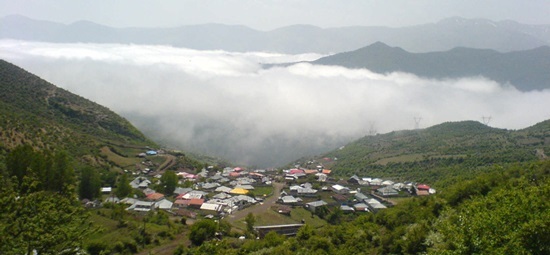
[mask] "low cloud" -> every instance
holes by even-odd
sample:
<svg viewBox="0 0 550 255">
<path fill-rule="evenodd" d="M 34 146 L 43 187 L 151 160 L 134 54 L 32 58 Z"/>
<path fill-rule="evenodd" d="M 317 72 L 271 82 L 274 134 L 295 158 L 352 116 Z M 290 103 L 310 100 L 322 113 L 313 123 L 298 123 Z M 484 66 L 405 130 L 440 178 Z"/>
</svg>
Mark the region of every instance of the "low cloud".
<svg viewBox="0 0 550 255">
<path fill-rule="evenodd" d="M 0 57 L 20 66 L 61 87 L 106 106 L 126 117 L 148 135 L 166 145 L 220 156 L 236 162 L 268 167 L 287 163 L 302 156 L 320 153 L 337 147 L 372 132 L 384 133 L 395 130 L 415 128 L 414 118 L 421 118 L 420 127 L 426 127 L 447 121 L 480 120 L 482 116 L 492 116 L 491 126 L 510 129 L 520 129 L 549 118 L 550 91 L 520 92 L 510 85 L 503 85 L 479 76 L 454 80 L 431 80 L 404 73 L 376 74 L 365 69 L 354 70 L 333 66 L 320 66 L 303 63 L 285 67 L 264 68 L 262 64 L 293 62 L 316 59 L 322 56 L 317 54 L 290 55 L 257 52 L 241 53 L 218 51 L 201 51 L 163 46 L 122 45 L 118 44 L 56 44 L 0 40 Z"/>
</svg>

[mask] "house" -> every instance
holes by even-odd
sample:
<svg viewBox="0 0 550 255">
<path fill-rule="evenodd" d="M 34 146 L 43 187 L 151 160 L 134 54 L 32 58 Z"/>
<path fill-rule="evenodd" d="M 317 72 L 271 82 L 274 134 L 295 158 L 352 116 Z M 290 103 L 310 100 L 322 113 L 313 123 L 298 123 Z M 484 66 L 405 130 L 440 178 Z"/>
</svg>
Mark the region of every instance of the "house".
<svg viewBox="0 0 550 255">
<path fill-rule="evenodd" d="M 217 199 L 222 199 L 220 200 L 231 198 L 232 196 L 226 193 L 222 192 L 220 193 L 219 193 L 213 196 L 212 198 Z"/>
<path fill-rule="evenodd" d="M 303 199 L 292 197 L 294 196 L 284 196 L 279 199 L 282 204 L 288 204 L 292 205 L 296 204 L 303 201 L 301 200 Z"/>
<path fill-rule="evenodd" d="M 300 169 L 291 169 L 288 171 L 288 175 L 300 174 L 304 173 L 305 175 L 305 171 Z"/>
<path fill-rule="evenodd" d="M 362 193 L 358 192 L 355 195 L 354 193 L 354 197 L 358 200 L 357 201 L 363 202 L 368 199 L 368 197 Z"/>
<path fill-rule="evenodd" d="M 154 204 L 155 204 L 154 202 L 146 201 L 136 201 L 135 203 L 126 209 L 126 210 L 130 211 L 143 212 L 148 212 L 153 209 Z"/>
<path fill-rule="evenodd" d="M 377 211 L 382 209 L 386 209 L 387 207 L 385 206 L 377 200 L 375 199 L 367 199 L 369 200 L 365 201 L 368 205 L 371 210 L 373 211 Z"/>
<path fill-rule="evenodd" d="M 220 186 L 220 184 L 213 182 L 215 183 L 202 183 L 202 189 L 208 190 L 216 188 Z"/>
<path fill-rule="evenodd" d="M 427 190 L 427 191 L 431 188 L 427 185 L 423 184 L 418 184 L 416 188 L 419 190 Z"/>
<path fill-rule="evenodd" d="M 170 210 L 172 208 L 173 204 L 172 202 L 166 199 L 162 199 L 154 204 L 154 207 L 159 209 L 166 210 Z"/>
<path fill-rule="evenodd" d="M 147 188 L 150 183 L 151 185 L 151 180 L 150 182 L 147 178 L 141 177 L 137 177 L 132 181 L 130 182 L 130 186 L 135 189 L 142 188 L 140 189 L 144 189 Z"/>
<path fill-rule="evenodd" d="M 145 153 L 148 155 L 149 155 L 153 156 L 158 154 L 158 152 L 153 150 L 150 150 Z"/>
<path fill-rule="evenodd" d="M 316 201 L 308 203 L 305 204 L 305 208 L 312 212 L 315 212 L 316 209 L 329 204 L 322 200 L 318 200 L 320 201 Z"/>
<path fill-rule="evenodd" d="M 107 203 L 115 203 L 115 204 L 120 202 L 119 198 L 115 197 L 109 197 L 107 198 L 106 198 L 104 202 Z"/>
<path fill-rule="evenodd" d="M 332 170 L 324 169 L 320 172 L 327 175 L 328 175 L 332 172 L 330 171 Z"/>
<path fill-rule="evenodd" d="M 401 183 L 394 183 L 393 186 L 394 189 L 399 190 L 403 190 L 405 188 L 405 184 Z"/>
<path fill-rule="evenodd" d="M 380 184 L 383 186 L 393 186 L 394 182 L 390 180 L 385 180 Z"/>
<path fill-rule="evenodd" d="M 318 177 L 318 181 L 321 182 L 326 182 L 326 181 L 328 177 L 326 174 L 320 173 L 316 173 L 318 174 L 314 174 Z"/>
<path fill-rule="evenodd" d="M 244 195 L 248 193 L 249 191 L 245 189 L 239 188 L 235 188 L 230 191 L 231 194 Z"/>
<path fill-rule="evenodd" d="M 313 170 L 311 169 L 307 169 L 309 170 L 304 170 L 304 173 L 307 175 L 320 173 L 318 171 L 313 169 Z"/>
<path fill-rule="evenodd" d="M 160 193 L 152 193 L 148 195 L 147 195 L 146 199 L 150 201 L 159 201 L 164 198 L 164 195 Z"/>
<path fill-rule="evenodd" d="M 358 176 L 356 175 L 351 176 L 348 180 L 348 183 L 351 184 L 359 184 L 360 180 Z"/>
<path fill-rule="evenodd" d="M 225 186 L 221 186 L 217 188 L 216 187 L 215 192 L 219 192 L 230 193 L 232 189 L 233 188 L 230 188 Z"/>
<path fill-rule="evenodd" d="M 280 207 L 279 205 L 277 209 L 276 207 L 276 211 L 281 214 L 290 215 L 291 211 L 291 207 L 282 205 Z"/>
<path fill-rule="evenodd" d="M 331 187 L 331 188 L 335 193 L 340 194 L 348 194 L 350 190 L 349 189 L 349 188 L 343 186 L 338 184 L 336 184 Z"/>
<path fill-rule="evenodd" d="M 314 196 L 317 194 L 317 190 L 311 188 L 311 184 L 307 185 L 304 185 L 304 187 L 296 185 L 290 187 L 290 193 L 297 196 L 313 197 Z"/>
<path fill-rule="evenodd" d="M 360 212 L 369 211 L 368 207 L 370 207 L 367 204 L 363 203 L 358 203 L 354 205 L 355 211 Z"/>
<path fill-rule="evenodd" d="M 238 195 L 224 200 L 223 202 L 232 207 L 237 207 L 240 209 L 247 205 L 256 203 L 257 201 L 253 198 L 248 196 L 242 195 Z"/>
<path fill-rule="evenodd" d="M 383 181 L 384 180 L 377 178 L 372 179 L 369 183 L 372 186 L 381 186 Z"/>
<path fill-rule="evenodd" d="M 156 191 L 150 188 L 146 188 L 142 191 L 145 195 L 146 196 L 147 196 L 151 194 L 156 192 Z"/>
<path fill-rule="evenodd" d="M 235 186 L 236 190 L 238 188 L 248 190 L 254 190 L 254 187 L 251 185 L 237 185 Z"/>
<path fill-rule="evenodd" d="M 120 199 L 120 203 L 131 205 L 140 200 L 136 199 L 137 198 L 125 198 L 121 200 Z"/>
<path fill-rule="evenodd" d="M 101 189 L 101 193 L 106 194 L 108 194 L 112 192 L 112 188 L 110 187 L 102 187 Z"/>
<path fill-rule="evenodd" d="M 387 187 L 380 188 L 376 190 L 377 193 L 382 196 L 393 196 L 398 195 L 398 191 L 394 189 L 390 186 L 385 186 Z"/>
<path fill-rule="evenodd" d="M 222 211 L 223 207 L 223 205 L 219 204 L 203 203 L 200 208 L 202 210 L 218 212 Z"/>
<path fill-rule="evenodd" d="M 176 187 L 175 191 L 174 189 L 174 194 L 177 195 L 184 194 L 189 192 L 193 190 L 190 188 L 186 188 Z"/>
<path fill-rule="evenodd" d="M 342 204 L 348 201 L 348 197 L 346 195 L 340 194 L 336 194 L 332 195 L 332 198 L 337 202 L 341 204 Z"/>
<path fill-rule="evenodd" d="M 344 212 L 354 212 L 355 210 L 354 208 L 347 205 L 342 205 L 340 206 L 340 210 L 342 210 Z"/>
</svg>

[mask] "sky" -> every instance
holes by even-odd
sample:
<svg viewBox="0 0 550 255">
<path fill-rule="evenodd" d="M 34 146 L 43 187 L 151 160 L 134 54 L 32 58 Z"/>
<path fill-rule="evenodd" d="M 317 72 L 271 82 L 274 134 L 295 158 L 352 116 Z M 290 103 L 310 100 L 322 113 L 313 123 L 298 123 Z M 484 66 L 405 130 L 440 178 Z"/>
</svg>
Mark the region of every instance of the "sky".
<svg viewBox="0 0 550 255">
<path fill-rule="evenodd" d="M 167 27 L 211 23 L 218 23 L 236 25 L 243 25 L 260 30 L 269 30 L 284 26 L 299 24 L 307 24 L 323 27 L 360 26 L 387 26 L 396 27 L 436 22 L 442 19 L 455 16 L 467 18 L 483 18 L 497 21 L 509 19 L 528 24 L 550 24 L 550 1 L 544 0 L 521 1 L 517 0 L 193 0 L 165 0 L 161 1 L 143 0 L 119 0 L 113 1 L 101 0 L 97 1 L 85 0 L 0 0 L 0 16 L 19 14 L 32 18 L 60 22 L 66 24 L 81 20 L 87 20 L 106 25 L 117 27 Z"/>
</svg>

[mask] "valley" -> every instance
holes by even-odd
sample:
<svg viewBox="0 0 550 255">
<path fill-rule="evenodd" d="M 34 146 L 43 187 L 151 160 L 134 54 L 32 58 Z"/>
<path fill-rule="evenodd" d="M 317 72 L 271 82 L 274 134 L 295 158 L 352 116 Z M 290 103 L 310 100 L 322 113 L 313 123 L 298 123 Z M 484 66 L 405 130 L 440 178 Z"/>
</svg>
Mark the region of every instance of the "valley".
<svg viewBox="0 0 550 255">
<path fill-rule="evenodd" d="M 84 255 L 145 254 L 170 255 L 213 254 L 233 255 L 304 254 L 550 254 L 550 71 L 550 28 L 546 3 L 441 1 L 407 2 L 259 1 L 169 1 L 147 5 L 139 1 L 95 2 L 70 1 L 62 5 L 49 0 L 14 3 L 0 0 L 0 219 L 0 255 L 45 254 Z"/>
</svg>

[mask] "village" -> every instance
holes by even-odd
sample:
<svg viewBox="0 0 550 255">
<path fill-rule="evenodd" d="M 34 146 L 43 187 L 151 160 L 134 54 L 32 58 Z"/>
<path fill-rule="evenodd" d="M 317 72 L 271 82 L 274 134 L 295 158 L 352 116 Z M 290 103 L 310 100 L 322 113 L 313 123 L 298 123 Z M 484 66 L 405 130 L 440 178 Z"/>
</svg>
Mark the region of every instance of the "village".
<svg viewBox="0 0 550 255">
<path fill-rule="evenodd" d="M 259 210 L 273 210 L 282 215 L 289 215 L 294 208 L 304 208 L 313 215 L 338 209 L 345 213 L 374 213 L 392 206 L 395 198 L 404 198 L 414 196 L 426 196 L 437 192 L 427 185 L 410 182 L 395 182 L 391 180 L 371 177 L 359 177 L 355 175 L 348 178 L 337 178 L 332 176 L 332 171 L 324 168 L 321 163 L 313 169 L 307 169 L 297 165 L 290 169 L 246 169 L 242 167 L 226 167 L 218 170 L 213 166 L 209 166 L 196 173 L 191 173 L 182 169 L 177 170 L 177 185 L 172 194 L 163 194 L 154 190 L 155 184 L 159 184 L 162 174 L 151 169 L 152 165 L 149 160 L 144 160 L 141 167 L 135 171 L 125 170 L 124 174 L 131 176 L 129 184 L 133 190 L 133 195 L 128 197 L 116 197 L 112 187 L 101 188 L 105 203 L 125 204 L 127 212 L 144 213 L 156 210 L 163 210 L 176 217 L 182 217 L 191 221 L 202 218 L 227 219 L 234 221 L 243 220 L 246 211 L 255 212 Z M 159 152 L 151 150 L 137 156 L 142 158 L 157 157 Z M 88 201 L 90 207 L 101 206 Z M 257 230 L 261 232 L 262 228 L 267 226 L 258 226 Z"/>
</svg>

